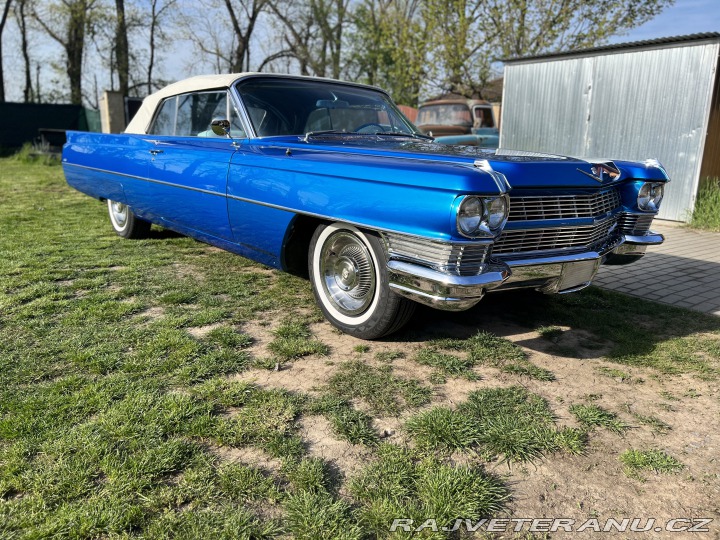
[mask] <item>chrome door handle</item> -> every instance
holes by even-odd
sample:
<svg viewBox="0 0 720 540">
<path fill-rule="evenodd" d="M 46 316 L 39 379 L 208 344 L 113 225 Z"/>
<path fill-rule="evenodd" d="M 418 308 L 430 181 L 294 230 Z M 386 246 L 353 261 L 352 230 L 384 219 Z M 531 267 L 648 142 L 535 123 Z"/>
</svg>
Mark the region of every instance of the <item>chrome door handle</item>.
<svg viewBox="0 0 720 540">
<path fill-rule="evenodd" d="M 155 156 L 164 152 L 163 150 L 155 149 L 148 151 L 154 156 Z"/>
</svg>

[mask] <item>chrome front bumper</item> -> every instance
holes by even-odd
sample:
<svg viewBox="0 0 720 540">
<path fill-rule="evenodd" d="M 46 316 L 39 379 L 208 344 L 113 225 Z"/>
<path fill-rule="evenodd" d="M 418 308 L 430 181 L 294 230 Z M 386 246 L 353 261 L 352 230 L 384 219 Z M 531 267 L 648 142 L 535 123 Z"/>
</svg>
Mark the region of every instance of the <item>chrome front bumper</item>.
<svg viewBox="0 0 720 540">
<path fill-rule="evenodd" d="M 437 271 L 418 265 L 400 261 L 390 260 L 387 265 L 389 276 L 389 285 L 392 291 L 400 295 L 423 304 L 439 309 L 450 311 L 461 311 L 466 310 L 478 303 L 482 298 L 486 291 L 499 286 L 510 277 L 511 272 L 508 266 L 503 264 L 489 265 L 483 273 L 473 276 L 459 276 Z"/>
<path fill-rule="evenodd" d="M 631 263 L 641 258 L 645 253 L 648 246 L 662 244 L 664 241 L 664 235 L 650 231 L 643 235 L 625 235 L 623 244 L 611 252 L 607 257 L 603 264 L 614 265 L 622 265 Z"/>
<path fill-rule="evenodd" d="M 438 271 L 416 264 L 395 260 L 388 261 L 387 266 L 390 287 L 393 292 L 417 302 L 442 310 L 455 311 L 467 310 L 479 302 L 487 292 L 526 288 L 532 288 L 547 293 L 567 293 L 580 290 L 590 285 L 601 264 L 625 264 L 635 261 L 643 255 L 648 245 L 659 245 L 665 240 L 662 235 L 650 232 L 641 236 L 626 235 L 616 242 L 598 250 L 569 255 L 537 257 L 509 260 L 494 260 L 486 266 L 481 274 L 470 276 L 461 276 Z"/>
</svg>

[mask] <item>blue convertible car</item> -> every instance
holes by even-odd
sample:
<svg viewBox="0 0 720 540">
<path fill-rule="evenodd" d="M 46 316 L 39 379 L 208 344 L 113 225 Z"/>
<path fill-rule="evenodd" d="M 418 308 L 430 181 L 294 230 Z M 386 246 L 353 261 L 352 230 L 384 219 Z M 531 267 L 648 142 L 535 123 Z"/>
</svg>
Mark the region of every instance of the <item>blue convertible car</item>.
<svg viewBox="0 0 720 540">
<path fill-rule="evenodd" d="M 69 133 L 62 160 L 69 185 L 107 204 L 112 227 L 123 238 L 139 238 L 147 234 L 152 222 L 279 269 L 309 276 L 317 302 L 329 321 L 345 333 L 372 340 L 397 330 L 409 319 L 417 302 L 446 310 L 465 310 L 479 302 L 486 292 L 527 287 L 550 293 L 573 292 L 589 285 L 601 264 L 623 264 L 641 258 L 647 246 L 662 243 L 663 237 L 649 230 L 669 178 L 658 162 L 590 161 L 533 153 L 440 145 L 423 135 L 401 114 L 386 93 L 373 87 L 323 79 L 261 74 L 199 76 L 169 86 L 147 98 L 124 134 Z"/>
</svg>

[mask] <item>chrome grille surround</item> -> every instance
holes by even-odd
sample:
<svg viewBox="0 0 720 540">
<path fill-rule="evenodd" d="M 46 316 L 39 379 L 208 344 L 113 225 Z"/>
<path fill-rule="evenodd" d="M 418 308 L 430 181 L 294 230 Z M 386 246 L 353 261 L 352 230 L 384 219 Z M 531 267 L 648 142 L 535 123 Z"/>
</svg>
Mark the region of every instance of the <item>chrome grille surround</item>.
<svg viewBox="0 0 720 540">
<path fill-rule="evenodd" d="M 655 216 L 654 214 L 644 214 L 622 213 L 619 220 L 619 226 L 623 234 L 638 236 L 645 235 L 650 229 L 653 220 Z"/>
<path fill-rule="evenodd" d="M 617 229 L 618 221 L 618 216 L 614 215 L 609 218 L 598 221 L 594 225 L 589 225 L 505 230 L 496 241 L 493 248 L 493 255 L 510 255 L 538 251 L 545 251 L 579 249 L 593 249 L 599 245 L 603 245 L 619 236 Z"/>
<path fill-rule="evenodd" d="M 488 242 L 466 242 L 460 243 L 444 242 L 393 233 L 383 233 L 382 235 L 389 260 L 396 260 L 413 263 L 445 273 L 462 276 L 469 276 L 478 275 L 484 271 L 490 246 Z"/>
<path fill-rule="evenodd" d="M 553 219 L 586 218 L 595 218 L 603 216 L 615 210 L 621 203 L 620 196 L 616 188 L 599 191 L 593 194 L 583 194 L 552 196 L 533 196 L 511 197 L 508 221 L 523 221 Z"/>
</svg>

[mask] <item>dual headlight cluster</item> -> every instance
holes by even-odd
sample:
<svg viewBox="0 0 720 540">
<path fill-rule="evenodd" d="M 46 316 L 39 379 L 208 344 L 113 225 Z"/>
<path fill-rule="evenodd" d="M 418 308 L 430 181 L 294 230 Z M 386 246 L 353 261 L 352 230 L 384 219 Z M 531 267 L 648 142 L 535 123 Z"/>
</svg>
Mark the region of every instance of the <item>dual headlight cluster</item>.
<svg viewBox="0 0 720 540">
<path fill-rule="evenodd" d="M 457 216 L 457 229 L 461 235 L 471 238 L 494 237 L 501 231 L 507 221 L 509 210 L 509 199 L 507 195 L 489 197 L 473 196 L 465 196 L 458 207 Z M 647 212 L 658 212 L 664 193 L 664 183 L 656 182 L 646 182 L 640 188 L 637 198 L 637 203 L 639 210 Z"/>
<path fill-rule="evenodd" d="M 457 227 L 460 234 L 469 238 L 494 237 L 501 231 L 507 220 L 509 209 L 509 200 L 506 194 L 493 197 L 467 196 L 461 201 L 457 213 Z"/>
<path fill-rule="evenodd" d="M 658 212 L 664 193 L 664 184 L 655 182 L 647 182 L 643 184 L 638 193 L 637 202 L 638 207 L 641 211 L 652 212 Z"/>
</svg>

